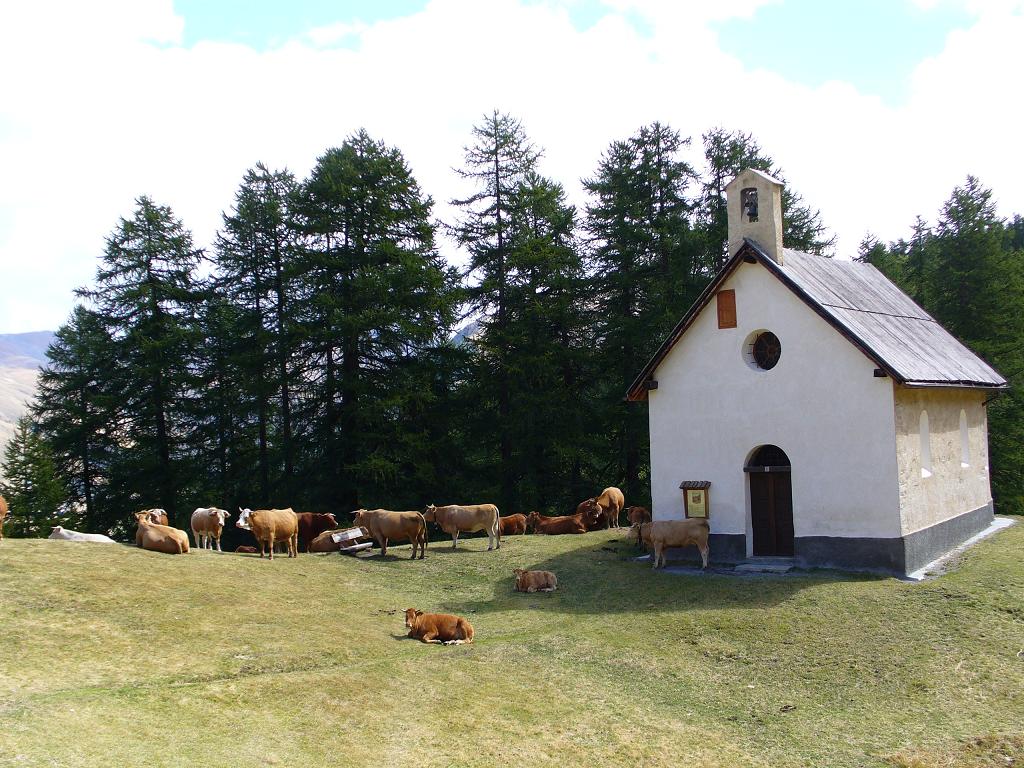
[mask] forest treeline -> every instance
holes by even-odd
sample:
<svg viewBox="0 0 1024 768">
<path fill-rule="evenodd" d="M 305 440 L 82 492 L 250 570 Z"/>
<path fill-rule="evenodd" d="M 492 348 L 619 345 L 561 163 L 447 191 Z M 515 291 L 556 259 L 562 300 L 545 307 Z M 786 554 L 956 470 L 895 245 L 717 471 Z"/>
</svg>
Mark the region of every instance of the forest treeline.
<svg viewBox="0 0 1024 768">
<path fill-rule="evenodd" d="M 78 291 L 79 302 L 55 336 L 33 410 L 5 451 L 3 492 L 13 508 L 8 533 L 36 536 L 55 522 L 92 531 L 124 532 L 134 509 L 162 506 L 179 526 L 195 506 L 280 506 L 346 513 L 357 507 L 415 508 L 436 503 L 493 501 L 506 513 L 538 509 L 564 512 L 609 484 L 622 487 L 630 504 L 649 500 L 647 406 L 624 402 L 625 388 L 728 257 L 724 186 L 742 167 L 754 167 L 784 179 L 783 171 L 750 134 L 718 128 L 702 136 L 702 153 L 671 127 L 656 122 L 610 144 L 584 184 L 588 200 L 581 211 L 568 203 L 562 184 L 540 173 L 541 152 L 514 117 L 494 111 L 473 128 L 459 174 L 465 196 L 452 201 L 455 217 L 440 223 L 399 149 L 359 131 L 321 155 L 306 180 L 259 164 L 245 174 L 211 249 L 202 251 L 173 211 L 144 196 L 108 236 L 92 285 Z M 1022 376 L 1020 338 L 1024 222 L 997 219 L 989 191 L 972 178 L 952 195 L 934 228 L 919 220 L 911 241 L 885 244 L 866 237 L 858 257 L 875 264 L 1013 381 Z M 1001 512 L 1019 510 L 1021 465 L 1020 402 L 1014 390 L 990 405 L 993 479 Z M 787 185 L 783 200 L 786 246 L 831 257 L 834 243 L 817 212 Z M 438 251 L 445 237 L 469 254 L 466 268 L 456 269 Z"/>
</svg>

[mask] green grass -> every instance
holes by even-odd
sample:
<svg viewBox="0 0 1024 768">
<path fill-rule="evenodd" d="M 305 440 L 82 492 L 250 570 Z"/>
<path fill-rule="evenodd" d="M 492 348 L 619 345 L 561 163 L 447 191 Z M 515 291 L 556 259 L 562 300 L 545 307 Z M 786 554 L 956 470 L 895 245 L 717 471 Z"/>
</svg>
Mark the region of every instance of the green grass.
<svg viewBox="0 0 1024 768">
<path fill-rule="evenodd" d="M 386 560 L 304 555 L 294 560 L 199 552 L 171 557 L 127 547 L 7 538 L 0 546 L 0 766 L 243 766 L 257 765 L 563 766 L 867 766 L 915 768 L 1024 765 L 1024 524 L 973 547 L 956 571 L 923 585 L 818 571 L 784 578 L 664 574 L 631 560 L 635 550 L 613 532 L 557 537 L 509 537 L 498 552 L 486 552 L 486 539 L 464 539 L 458 552 L 434 542 L 423 561 L 408 561 L 408 547 L 395 548 Z M 476 628 L 476 643 L 458 647 L 428 646 L 406 638 L 401 611 L 407 606 L 466 614 Z M 522 595 L 511 592 L 514 566 L 555 570 L 561 589 L 554 594 Z"/>
</svg>

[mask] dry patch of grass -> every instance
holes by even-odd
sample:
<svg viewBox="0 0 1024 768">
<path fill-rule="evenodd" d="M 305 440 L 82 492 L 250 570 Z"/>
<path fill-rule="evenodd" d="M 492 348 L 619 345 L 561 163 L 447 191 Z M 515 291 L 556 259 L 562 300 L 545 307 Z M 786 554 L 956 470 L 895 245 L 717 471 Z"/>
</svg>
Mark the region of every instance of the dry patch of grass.
<svg viewBox="0 0 1024 768">
<path fill-rule="evenodd" d="M 274 559 L 201 552 L 175 558 L 125 547 L 8 539 L 0 547 L 0 604 L 4 616 L 0 658 L 0 766 L 70 765 L 545 765 L 846 766 L 853 767 L 1012 765 L 1024 736 L 1024 569 L 1020 561 L 1024 526 L 1016 526 L 968 552 L 959 570 L 925 585 L 820 572 L 787 577 L 682 576 L 653 572 L 614 531 L 563 537 L 507 537 L 501 551 L 486 552 L 486 540 L 471 537 L 456 550 L 434 543 L 423 561 L 408 561 L 408 548 L 394 548 L 395 557 L 360 560 L 332 555 Z M 477 630 L 477 643 L 447 649 L 405 639 L 401 610 L 407 606 L 466 614 Z M 538 567 L 558 573 L 560 590 L 550 595 L 512 593 L 513 567 Z M 992 742 L 972 738 L 978 733 L 1003 734 Z"/>
</svg>

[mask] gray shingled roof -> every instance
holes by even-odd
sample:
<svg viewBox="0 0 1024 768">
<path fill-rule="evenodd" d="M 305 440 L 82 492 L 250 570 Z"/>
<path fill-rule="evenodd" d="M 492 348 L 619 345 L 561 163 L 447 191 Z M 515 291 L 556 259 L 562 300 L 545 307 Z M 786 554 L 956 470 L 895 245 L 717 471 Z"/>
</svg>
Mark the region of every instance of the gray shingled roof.
<svg viewBox="0 0 1024 768">
<path fill-rule="evenodd" d="M 955 338 L 872 265 L 858 262 L 830 259 L 784 248 L 782 267 L 766 257 L 766 266 L 790 280 L 840 326 L 856 338 L 892 373 L 905 384 L 948 386 L 1002 387 L 1008 384 L 1003 377 Z"/>
<path fill-rule="evenodd" d="M 747 240 L 692 306 L 630 387 L 626 397 L 635 400 L 646 398 L 646 381 L 725 280 L 744 259 L 753 257 L 793 290 L 812 308 L 899 382 L 912 386 L 935 386 L 985 388 L 1005 388 L 1008 381 L 956 339 L 873 266 L 864 263 L 831 259 L 789 249 L 783 249 L 783 266 L 770 259 L 753 240 Z"/>
</svg>

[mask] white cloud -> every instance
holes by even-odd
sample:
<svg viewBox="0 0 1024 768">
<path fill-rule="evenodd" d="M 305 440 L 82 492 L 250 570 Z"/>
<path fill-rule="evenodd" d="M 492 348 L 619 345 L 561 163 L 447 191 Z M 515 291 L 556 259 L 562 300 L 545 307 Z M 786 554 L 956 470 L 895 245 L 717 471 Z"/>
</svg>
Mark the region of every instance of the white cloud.
<svg viewBox="0 0 1024 768">
<path fill-rule="evenodd" d="M 167 2 L 126 0 L 98 5 L 73 2 L 0 11 L 0 70 L 6 73 L 0 105 L 0 260 L 6 300 L 0 302 L 0 332 L 55 328 L 71 310 L 71 289 L 91 279 L 106 236 L 142 193 L 171 206 L 204 246 L 209 243 L 245 169 L 260 161 L 306 175 L 318 155 L 361 126 L 404 151 L 423 188 L 438 201 L 438 215 L 451 215 L 444 201 L 467 192 L 450 169 L 460 164 L 471 126 L 494 107 L 521 117 L 533 140 L 545 149 L 544 171 L 564 183 L 577 203 L 583 201 L 579 178 L 592 174 L 607 144 L 658 118 L 695 139 L 715 124 L 752 131 L 841 238 L 840 252 L 851 253 L 866 230 L 888 239 L 904 235 L 916 213 L 930 216 L 969 171 L 994 188 L 1004 214 L 1024 210 L 1024 193 L 1015 182 L 1016 94 L 1015 40 L 1022 40 L 1022 15 L 1009 6 L 983 12 L 971 28 L 951 35 L 944 52 L 917 67 L 907 104 L 895 109 L 843 82 L 813 88 L 789 82 L 765 68 L 751 70 L 721 52 L 707 23 L 721 13 L 752 13 L 762 0 L 713 4 L 617 0 L 610 12 L 585 31 L 574 28 L 565 2 L 435 0 L 420 14 L 367 25 L 335 25 L 315 30 L 274 50 L 258 52 L 242 45 L 206 42 L 181 48 L 182 21 Z M 647 21 L 650 36 L 632 26 L 637 13 Z"/>
</svg>

